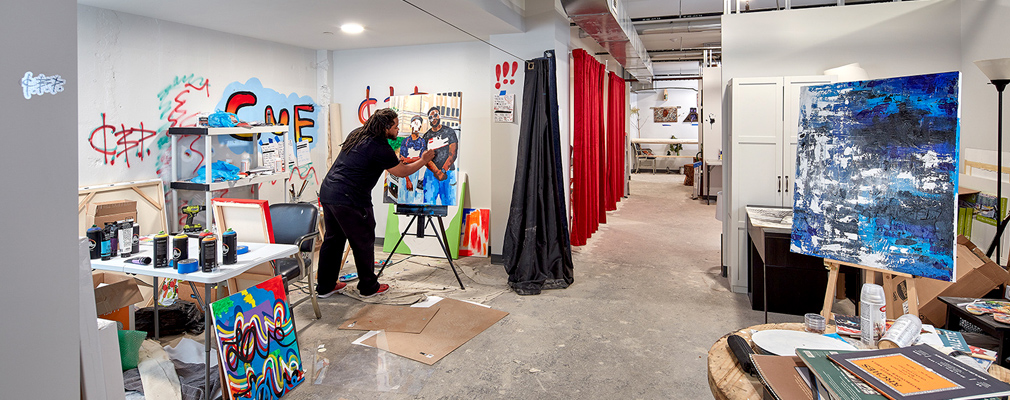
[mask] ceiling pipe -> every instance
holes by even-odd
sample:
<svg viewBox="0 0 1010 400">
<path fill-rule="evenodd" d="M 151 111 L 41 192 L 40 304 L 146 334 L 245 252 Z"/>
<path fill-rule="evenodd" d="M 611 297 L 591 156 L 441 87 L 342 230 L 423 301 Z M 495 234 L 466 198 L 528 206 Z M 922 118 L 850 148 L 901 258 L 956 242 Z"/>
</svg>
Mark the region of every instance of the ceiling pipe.
<svg viewBox="0 0 1010 400">
<path fill-rule="evenodd" d="M 561 0 L 562 5 L 571 20 L 599 44 L 627 71 L 639 80 L 647 81 L 651 79 L 653 73 L 651 59 L 623 5 L 622 0 Z"/>
</svg>

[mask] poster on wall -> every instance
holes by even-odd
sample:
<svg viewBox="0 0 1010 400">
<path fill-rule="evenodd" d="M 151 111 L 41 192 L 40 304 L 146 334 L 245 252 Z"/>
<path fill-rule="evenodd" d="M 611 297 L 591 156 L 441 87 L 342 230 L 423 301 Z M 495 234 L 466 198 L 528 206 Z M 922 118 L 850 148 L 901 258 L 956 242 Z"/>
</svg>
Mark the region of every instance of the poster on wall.
<svg viewBox="0 0 1010 400">
<path fill-rule="evenodd" d="M 658 123 L 663 122 L 678 122 L 678 111 L 679 107 L 651 107 L 653 111 L 653 118 L 654 122 Z"/>
<path fill-rule="evenodd" d="M 460 187 L 458 183 L 458 164 L 461 111 L 461 91 L 450 93 L 408 95 L 404 96 L 391 96 L 387 105 L 398 112 L 401 136 L 390 142 L 402 162 L 409 163 L 419 158 L 424 151 L 431 149 L 435 151 L 434 159 L 415 173 L 403 178 L 386 174 L 383 190 L 383 202 L 388 203 L 419 205 L 442 205 L 453 206 L 457 205 L 457 193 Z"/>
<path fill-rule="evenodd" d="M 494 122 L 499 123 L 509 123 L 514 122 L 514 103 L 515 95 L 508 94 L 510 95 L 494 95 L 494 101 L 493 108 Z"/>
<path fill-rule="evenodd" d="M 860 265 L 946 281 L 954 280 L 955 223 L 957 204 L 960 76 L 958 72 L 944 73 L 803 87 L 800 93 L 800 110 L 791 251 Z"/>
</svg>

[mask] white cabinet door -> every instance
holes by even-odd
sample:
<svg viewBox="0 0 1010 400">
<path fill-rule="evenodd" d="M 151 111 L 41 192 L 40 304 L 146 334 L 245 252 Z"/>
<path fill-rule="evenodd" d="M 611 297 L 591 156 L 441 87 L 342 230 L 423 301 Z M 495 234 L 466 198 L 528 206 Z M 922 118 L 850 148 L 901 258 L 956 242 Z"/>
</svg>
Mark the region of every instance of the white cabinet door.
<svg viewBox="0 0 1010 400">
<path fill-rule="evenodd" d="M 820 75 L 816 76 L 793 76 L 784 78 L 785 102 L 783 128 L 784 136 L 783 157 L 782 162 L 783 188 L 781 206 L 790 207 L 794 204 L 793 193 L 795 185 L 794 179 L 797 167 L 797 158 L 796 154 L 797 144 L 797 136 L 799 125 L 799 99 L 800 89 L 805 86 L 833 83 L 836 81 L 836 76 L 829 76 Z"/>
<path fill-rule="evenodd" d="M 738 207 L 749 205 L 780 205 L 782 185 L 781 177 L 783 140 L 782 133 L 782 78 L 741 78 L 733 80 L 732 95 L 733 167 L 734 196 Z"/>
</svg>

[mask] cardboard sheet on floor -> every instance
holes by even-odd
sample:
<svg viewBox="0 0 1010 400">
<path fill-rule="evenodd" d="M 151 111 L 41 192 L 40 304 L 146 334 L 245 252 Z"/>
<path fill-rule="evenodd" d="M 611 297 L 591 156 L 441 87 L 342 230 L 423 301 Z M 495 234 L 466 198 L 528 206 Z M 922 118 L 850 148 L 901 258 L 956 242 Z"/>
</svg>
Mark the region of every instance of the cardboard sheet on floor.
<svg viewBox="0 0 1010 400">
<path fill-rule="evenodd" d="M 421 333 L 438 311 L 436 307 L 423 308 L 376 304 L 365 305 L 357 314 L 340 324 L 339 329 L 372 331 L 373 330 L 382 330 L 389 332 Z"/>
<path fill-rule="evenodd" d="M 439 310 L 420 334 L 396 332 L 382 332 L 362 340 L 361 344 L 386 350 L 395 354 L 427 364 L 432 365 L 456 349 L 506 316 L 506 312 L 471 303 L 445 298 L 430 306 Z M 378 346 L 380 336 L 384 345 Z"/>
</svg>

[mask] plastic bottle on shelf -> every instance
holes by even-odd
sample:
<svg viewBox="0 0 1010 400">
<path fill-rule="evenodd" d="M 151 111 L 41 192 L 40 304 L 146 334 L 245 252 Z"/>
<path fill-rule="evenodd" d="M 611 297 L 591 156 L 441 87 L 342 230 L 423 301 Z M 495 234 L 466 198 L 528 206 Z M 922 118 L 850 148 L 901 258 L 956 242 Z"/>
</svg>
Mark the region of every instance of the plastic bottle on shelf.
<svg viewBox="0 0 1010 400">
<path fill-rule="evenodd" d="M 250 156 L 247 152 L 243 152 L 240 159 L 240 172 L 245 172 L 249 171 L 250 167 Z"/>
</svg>

